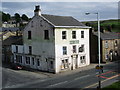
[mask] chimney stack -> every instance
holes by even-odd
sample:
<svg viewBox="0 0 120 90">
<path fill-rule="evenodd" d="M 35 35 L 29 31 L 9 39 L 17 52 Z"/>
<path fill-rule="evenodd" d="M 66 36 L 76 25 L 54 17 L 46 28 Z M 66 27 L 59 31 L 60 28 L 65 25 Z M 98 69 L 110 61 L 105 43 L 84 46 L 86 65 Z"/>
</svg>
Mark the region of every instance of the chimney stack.
<svg viewBox="0 0 120 90">
<path fill-rule="evenodd" d="M 37 6 L 35 6 L 34 14 L 35 16 L 39 16 L 40 15 L 41 17 L 41 10 L 39 5 Z"/>
</svg>

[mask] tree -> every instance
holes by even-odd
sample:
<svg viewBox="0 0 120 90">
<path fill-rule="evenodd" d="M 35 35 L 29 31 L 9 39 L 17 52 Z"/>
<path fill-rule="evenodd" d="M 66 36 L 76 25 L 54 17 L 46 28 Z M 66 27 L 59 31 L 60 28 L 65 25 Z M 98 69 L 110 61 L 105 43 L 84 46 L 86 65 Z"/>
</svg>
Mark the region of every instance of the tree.
<svg viewBox="0 0 120 90">
<path fill-rule="evenodd" d="M 21 18 L 22 18 L 22 20 L 28 21 L 28 18 L 24 13 Z"/>
<path fill-rule="evenodd" d="M 16 12 L 14 16 L 17 23 L 21 21 L 20 17 L 21 16 L 17 13 Z"/>
<path fill-rule="evenodd" d="M 9 21 L 11 17 L 11 16 L 8 12 L 6 15 L 6 16 Z"/>
<path fill-rule="evenodd" d="M 6 13 L 8 14 L 2 12 L 2 21 L 5 22 L 6 21 L 7 23 L 8 19 L 9 21 L 11 17 L 10 14 Z"/>
<path fill-rule="evenodd" d="M 0 10 L 0 22 L 2 22 L 2 12 Z"/>
<path fill-rule="evenodd" d="M 100 28 L 100 32 L 102 32 L 103 34 L 104 30 L 103 32 L 104 29 L 102 25 Z"/>
<path fill-rule="evenodd" d="M 2 12 L 2 20 L 3 22 L 7 21 L 6 16 L 6 14 Z"/>
<path fill-rule="evenodd" d="M 86 22 L 85 24 L 86 26 L 90 26 L 92 25 L 88 22 Z"/>
<path fill-rule="evenodd" d="M 107 29 L 110 33 L 112 30 L 111 26 L 109 25 L 108 24 Z"/>
<path fill-rule="evenodd" d="M 116 27 L 115 23 L 114 25 L 113 23 L 111 26 L 112 29 Z"/>
</svg>

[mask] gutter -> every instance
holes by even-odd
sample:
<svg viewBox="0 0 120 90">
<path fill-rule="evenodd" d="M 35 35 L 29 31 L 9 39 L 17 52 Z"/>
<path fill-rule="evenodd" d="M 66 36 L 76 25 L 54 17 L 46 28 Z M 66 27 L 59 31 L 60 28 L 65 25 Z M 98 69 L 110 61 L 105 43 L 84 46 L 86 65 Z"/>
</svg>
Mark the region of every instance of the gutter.
<svg viewBox="0 0 120 90">
<path fill-rule="evenodd" d="M 55 26 L 55 28 L 83 28 L 90 29 L 92 27 L 84 26 Z"/>
</svg>

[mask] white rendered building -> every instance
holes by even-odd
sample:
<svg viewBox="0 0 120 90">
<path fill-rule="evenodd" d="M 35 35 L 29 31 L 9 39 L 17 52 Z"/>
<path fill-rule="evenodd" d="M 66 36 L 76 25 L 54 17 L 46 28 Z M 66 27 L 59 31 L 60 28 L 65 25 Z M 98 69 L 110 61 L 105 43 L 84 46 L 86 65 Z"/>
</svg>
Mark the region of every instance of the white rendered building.
<svg viewBox="0 0 120 90">
<path fill-rule="evenodd" d="M 90 56 L 89 32 L 90 27 L 88 27 L 84 25 L 77 20 L 72 17 L 68 16 L 59 16 L 51 15 L 41 14 L 41 8 L 40 10 L 39 6 L 36 6 L 34 11 L 35 15 L 34 16 L 24 29 L 23 40 L 23 45 L 12 45 L 14 57 L 15 62 L 18 62 L 25 66 L 32 68 L 37 69 L 44 71 L 52 72 L 56 73 L 68 70 L 72 70 L 81 67 L 86 66 L 90 64 Z"/>
</svg>

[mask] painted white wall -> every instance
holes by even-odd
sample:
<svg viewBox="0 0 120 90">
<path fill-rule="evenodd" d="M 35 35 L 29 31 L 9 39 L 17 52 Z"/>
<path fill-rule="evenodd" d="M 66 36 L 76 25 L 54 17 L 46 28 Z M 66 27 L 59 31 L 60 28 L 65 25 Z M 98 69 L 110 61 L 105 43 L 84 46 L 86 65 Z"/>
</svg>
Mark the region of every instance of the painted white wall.
<svg viewBox="0 0 120 90">
<path fill-rule="evenodd" d="M 89 57 L 90 59 L 89 52 L 89 29 L 82 29 L 78 28 L 74 29 L 76 28 L 72 29 L 73 28 L 69 29 L 62 28 L 60 29 L 61 28 L 56 28 L 55 33 L 55 48 L 56 62 L 56 72 L 60 72 L 61 68 L 60 70 L 61 60 L 65 58 L 69 58 L 70 68 L 72 63 L 71 56 L 72 54 L 73 56 L 72 47 L 74 45 L 76 45 L 77 49 L 78 59 L 80 59 L 81 54 L 82 55 L 86 55 L 86 64 L 82 65 L 79 65 L 80 61 L 81 60 L 78 60 L 78 63 L 79 67 L 85 66 L 90 64 Z M 82 45 L 80 44 L 84 44 L 85 46 L 85 52 L 79 53 L 78 52 L 78 47 Z M 67 39 L 63 40 L 62 39 L 62 31 L 66 31 L 67 35 Z M 67 46 L 67 55 L 63 55 L 62 47 L 64 46 Z M 79 44 L 70 44 L 71 39 L 72 40 L 79 40 Z M 72 31 L 76 31 L 76 39 L 72 39 Z M 84 31 L 84 38 L 81 38 L 81 31 Z"/>
</svg>

